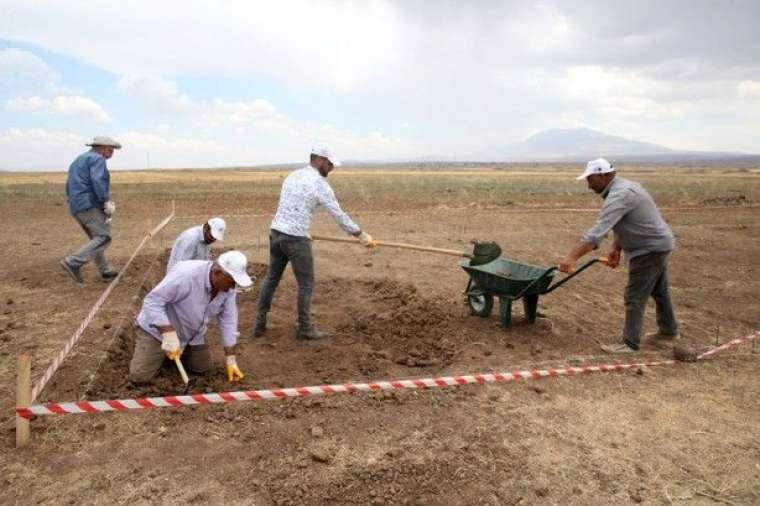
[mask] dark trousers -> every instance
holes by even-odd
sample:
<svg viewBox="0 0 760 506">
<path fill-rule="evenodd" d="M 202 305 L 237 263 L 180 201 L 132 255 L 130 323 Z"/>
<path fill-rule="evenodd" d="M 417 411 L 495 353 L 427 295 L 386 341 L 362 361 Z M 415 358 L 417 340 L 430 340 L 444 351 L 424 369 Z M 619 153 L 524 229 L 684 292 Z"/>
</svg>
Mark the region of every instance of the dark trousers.
<svg viewBox="0 0 760 506">
<path fill-rule="evenodd" d="M 298 285 L 298 324 L 300 329 L 308 329 L 311 325 L 311 304 L 314 282 L 314 270 L 311 240 L 305 237 L 292 236 L 275 230 L 270 230 L 270 257 L 266 277 L 262 285 L 258 305 L 258 318 L 263 321 L 271 308 L 272 299 L 288 262 L 291 263 Z"/>
<path fill-rule="evenodd" d="M 678 330 L 668 285 L 667 265 L 670 252 L 656 252 L 635 257 L 629 261 L 629 278 L 624 297 L 625 307 L 625 321 L 623 337 L 626 344 L 635 350 L 639 348 L 642 327 L 646 304 L 650 296 L 655 300 L 657 323 L 661 333 L 667 335 L 676 335 Z"/>
</svg>

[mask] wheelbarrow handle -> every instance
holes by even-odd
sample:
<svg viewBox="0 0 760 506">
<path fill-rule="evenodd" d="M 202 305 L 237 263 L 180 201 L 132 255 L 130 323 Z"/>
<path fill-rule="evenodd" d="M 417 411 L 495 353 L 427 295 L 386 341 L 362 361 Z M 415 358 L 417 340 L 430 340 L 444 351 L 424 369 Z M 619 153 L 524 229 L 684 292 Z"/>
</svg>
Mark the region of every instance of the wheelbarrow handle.
<svg viewBox="0 0 760 506">
<path fill-rule="evenodd" d="M 598 262 L 607 263 L 607 257 L 599 257 L 590 260 L 585 263 L 578 269 L 573 272 L 545 290 L 542 294 L 545 294 L 550 292 L 562 285 L 594 264 Z M 552 269 L 557 269 L 556 267 Z"/>
<path fill-rule="evenodd" d="M 516 295 L 512 299 L 517 300 L 524 296 L 532 287 L 554 272 L 558 267 L 550 267 L 542 273 L 538 278 L 536 278 L 528 285 Z"/>
</svg>

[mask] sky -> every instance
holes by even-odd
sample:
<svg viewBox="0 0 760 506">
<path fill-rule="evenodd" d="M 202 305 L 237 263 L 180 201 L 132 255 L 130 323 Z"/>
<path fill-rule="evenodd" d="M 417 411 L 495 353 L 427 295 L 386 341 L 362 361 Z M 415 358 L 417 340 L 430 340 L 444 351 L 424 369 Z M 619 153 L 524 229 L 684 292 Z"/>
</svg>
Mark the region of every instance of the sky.
<svg viewBox="0 0 760 506">
<path fill-rule="evenodd" d="M 328 142 L 341 158 L 371 160 L 410 159 L 435 156 L 466 159 L 493 152 L 547 129 L 584 127 L 677 149 L 760 152 L 760 2 L 752 0 L 606 1 L 275 1 L 41 1 L 0 0 L 0 170 L 65 170 L 94 135 L 111 135 L 125 146 L 108 162 L 111 169 L 241 166 L 305 161 L 314 141 Z"/>
</svg>

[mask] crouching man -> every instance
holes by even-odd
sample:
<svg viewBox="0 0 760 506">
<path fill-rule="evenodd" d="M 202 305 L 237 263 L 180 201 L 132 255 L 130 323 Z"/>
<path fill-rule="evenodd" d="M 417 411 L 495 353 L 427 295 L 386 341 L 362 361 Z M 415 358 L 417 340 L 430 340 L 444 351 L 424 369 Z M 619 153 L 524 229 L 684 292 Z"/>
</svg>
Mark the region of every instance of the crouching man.
<svg viewBox="0 0 760 506">
<path fill-rule="evenodd" d="M 236 285 L 246 289 L 253 283 L 246 271 L 247 258 L 240 251 L 230 251 L 220 255 L 216 261 L 192 260 L 178 262 L 145 298 L 136 322 L 136 338 L 134 354 L 130 364 L 130 381 L 137 384 L 151 382 L 158 374 L 166 356 L 171 360 L 181 357 L 187 371 L 199 374 L 211 369 L 211 355 L 205 336 L 209 320 L 217 316 L 226 358 L 226 372 L 229 381 L 236 381 L 245 377 L 237 365 L 235 354 L 238 334 L 238 312 L 236 302 Z"/>
</svg>

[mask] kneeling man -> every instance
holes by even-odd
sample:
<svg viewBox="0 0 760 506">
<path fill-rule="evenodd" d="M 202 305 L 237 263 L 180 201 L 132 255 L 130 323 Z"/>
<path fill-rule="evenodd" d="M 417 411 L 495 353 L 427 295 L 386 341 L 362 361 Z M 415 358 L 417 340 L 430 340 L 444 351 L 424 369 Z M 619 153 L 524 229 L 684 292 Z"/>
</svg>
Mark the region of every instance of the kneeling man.
<svg viewBox="0 0 760 506">
<path fill-rule="evenodd" d="M 236 285 L 245 288 L 252 286 L 252 281 L 246 271 L 247 258 L 240 251 L 229 251 L 224 253 L 215 261 L 191 260 L 179 262 L 169 271 L 165 277 L 145 298 L 136 322 L 137 330 L 134 354 L 130 366 L 130 381 L 138 384 L 151 382 L 158 374 L 166 355 L 171 360 L 181 356 L 187 369 L 191 372 L 201 374 L 211 369 L 211 354 L 205 338 L 208 322 L 213 316 L 217 316 L 226 358 L 226 371 L 229 381 L 237 381 L 244 377 L 237 364 L 235 356 L 238 334 L 238 312 L 236 302 Z"/>
</svg>

